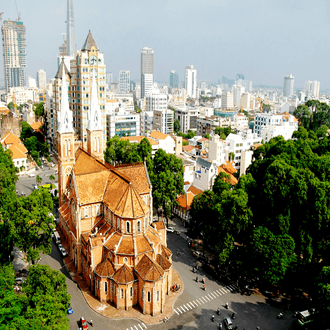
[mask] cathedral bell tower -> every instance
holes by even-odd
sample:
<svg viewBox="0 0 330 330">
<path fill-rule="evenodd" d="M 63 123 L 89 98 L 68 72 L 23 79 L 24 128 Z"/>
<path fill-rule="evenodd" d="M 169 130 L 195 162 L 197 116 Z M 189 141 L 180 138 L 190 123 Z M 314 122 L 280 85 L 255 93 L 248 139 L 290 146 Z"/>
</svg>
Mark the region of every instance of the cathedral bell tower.
<svg viewBox="0 0 330 330">
<path fill-rule="evenodd" d="M 62 78 L 61 97 L 61 101 L 60 110 L 58 113 L 58 173 L 59 195 L 59 206 L 63 205 L 64 198 L 64 194 L 69 176 L 71 175 L 73 164 L 74 166 L 74 140 L 73 119 L 72 112 L 69 107 L 68 90 L 67 78 L 64 61 L 62 64 Z"/>
<path fill-rule="evenodd" d="M 103 136 L 102 119 L 102 115 L 99 104 L 98 99 L 97 85 L 96 81 L 95 76 L 97 72 L 94 66 L 91 71 L 92 71 L 91 95 L 90 110 L 88 114 L 87 139 L 87 152 L 90 154 L 103 160 Z"/>
</svg>

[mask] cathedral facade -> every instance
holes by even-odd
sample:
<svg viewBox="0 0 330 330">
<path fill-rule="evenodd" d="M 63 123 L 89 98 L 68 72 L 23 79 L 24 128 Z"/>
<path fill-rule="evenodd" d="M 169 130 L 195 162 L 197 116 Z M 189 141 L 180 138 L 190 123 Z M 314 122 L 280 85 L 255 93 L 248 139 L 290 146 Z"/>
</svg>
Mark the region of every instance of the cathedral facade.
<svg viewBox="0 0 330 330">
<path fill-rule="evenodd" d="M 67 82 L 69 73 L 63 62 L 62 74 L 61 105 L 58 114 L 58 150 L 60 217 L 59 226 L 68 246 L 68 256 L 92 292 L 100 301 L 109 303 L 119 309 L 129 309 L 138 305 L 144 314 L 156 315 L 164 311 L 166 299 L 172 284 L 172 254 L 166 245 L 166 229 L 163 222 L 152 222 L 152 188 L 145 163 L 111 166 L 103 161 L 104 144 L 103 139 L 102 111 L 98 102 L 98 87 L 95 77 L 91 77 L 91 89 L 90 108 L 88 114 L 87 137 L 86 144 L 75 140 L 72 111 L 69 107 Z"/>
</svg>

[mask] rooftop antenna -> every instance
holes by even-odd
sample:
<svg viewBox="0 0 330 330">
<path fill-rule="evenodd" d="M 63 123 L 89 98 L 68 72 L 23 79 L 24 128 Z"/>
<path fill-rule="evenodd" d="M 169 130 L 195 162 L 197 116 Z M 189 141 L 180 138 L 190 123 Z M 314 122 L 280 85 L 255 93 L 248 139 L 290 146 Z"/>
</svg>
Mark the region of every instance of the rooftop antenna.
<svg viewBox="0 0 330 330">
<path fill-rule="evenodd" d="M 16 0 L 15 1 L 16 9 L 18 17 L 17 21 L 20 21 L 20 13 L 19 13 L 17 4 Z"/>
</svg>

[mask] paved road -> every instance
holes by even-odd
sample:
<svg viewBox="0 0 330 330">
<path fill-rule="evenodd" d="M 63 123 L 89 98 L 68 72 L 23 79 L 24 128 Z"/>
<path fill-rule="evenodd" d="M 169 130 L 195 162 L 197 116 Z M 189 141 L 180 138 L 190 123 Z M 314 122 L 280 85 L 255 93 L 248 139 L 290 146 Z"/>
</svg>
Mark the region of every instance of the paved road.
<svg viewBox="0 0 330 330">
<path fill-rule="evenodd" d="M 23 191 L 25 195 L 26 196 L 30 194 L 31 194 L 33 190 L 35 185 L 36 185 L 36 176 L 39 175 L 42 179 L 41 185 L 57 182 L 58 178 L 58 175 L 54 173 L 56 172 L 55 168 L 56 167 L 52 168 L 45 167 L 44 169 L 41 169 L 34 172 L 35 176 L 35 177 L 30 177 L 27 175 L 23 175 L 19 177 L 19 179 L 16 184 L 16 188 L 18 191 L 18 195 L 21 195 Z M 55 181 L 53 182 L 48 178 L 51 174 L 55 176 Z"/>
<path fill-rule="evenodd" d="M 168 235 L 168 246 L 174 253 L 173 260 L 173 264 L 175 268 L 180 274 L 183 280 L 185 289 L 176 301 L 173 315 L 168 322 L 152 326 L 146 325 L 139 321 L 134 319 L 110 320 L 96 313 L 90 309 L 76 285 L 63 268 L 63 261 L 55 244 L 53 244 L 52 254 L 43 256 L 41 263 L 50 265 L 52 268 L 61 270 L 67 277 L 68 291 L 72 298 L 71 300 L 74 313 L 68 317 L 70 322 L 70 329 L 74 330 L 78 329 L 78 320 L 82 316 L 88 320 L 92 318 L 94 325 L 93 329 L 100 330 L 112 329 L 125 330 L 139 330 L 150 329 L 154 330 L 171 329 L 218 329 L 218 324 L 222 321 L 225 316 L 231 316 L 232 312 L 236 312 L 236 318 L 233 323 L 238 325 L 240 329 L 256 329 L 256 326 L 260 326 L 260 329 L 275 330 L 289 329 L 292 318 L 292 314 L 286 313 L 283 320 L 277 320 L 276 317 L 278 310 L 266 303 L 264 297 L 257 295 L 246 296 L 233 292 L 234 286 L 226 286 L 221 283 L 216 281 L 201 270 L 198 273 L 199 278 L 206 277 L 206 291 L 202 290 L 202 283 L 195 281 L 196 275 L 192 271 L 192 266 L 195 260 L 188 248 L 187 243 L 181 236 L 172 233 Z M 216 315 L 216 310 L 219 306 L 221 310 L 221 315 Z M 227 301 L 229 302 L 229 309 L 225 310 L 224 306 Z M 215 316 L 215 322 L 210 321 L 213 313 Z M 175 255 L 178 249 L 182 250 L 179 256 Z"/>
</svg>

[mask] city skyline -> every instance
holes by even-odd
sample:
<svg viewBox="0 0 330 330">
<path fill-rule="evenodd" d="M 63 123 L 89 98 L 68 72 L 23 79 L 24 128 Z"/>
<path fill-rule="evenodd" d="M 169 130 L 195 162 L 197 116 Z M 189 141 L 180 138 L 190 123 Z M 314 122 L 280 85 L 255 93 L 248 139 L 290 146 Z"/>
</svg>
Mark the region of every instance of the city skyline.
<svg viewBox="0 0 330 330">
<path fill-rule="evenodd" d="M 330 81 L 326 71 L 328 43 L 327 22 L 326 14 L 330 8 L 330 3 L 320 0 L 313 2 L 301 1 L 298 6 L 281 0 L 267 4 L 258 0 L 247 2 L 239 0 L 234 3 L 226 0 L 198 2 L 194 0 L 188 2 L 184 0 L 179 3 L 169 0 L 159 9 L 156 3 L 145 0 L 138 3 L 131 1 L 109 3 L 102 1 L 92 6 L 84 0 L 73 2 L 75 26 L 76 49 L 80 49 L 90 28 L 100 49 L 104 53 L 105 63 L 109 72 L 130 71 L 132 80 L 139 80 L 140 70 L 140 50 L 144 47 L 149 47 L 155 50 L 154 77 L 155 81 L 169 82 L 170 70 L 176 70 L 182 80 L 186 66 L 193 64 L 198 71 L 198 81 L 216 82 L 223 76 L 234 78 L 239 71 L 256 85 L 283 86 L 283 77 L 291 72 L 295 78 L 295 88 L 304 88 L 305 80 L 320 81 L 322 90 L 330 89 Z M 67 0 L 47 4 L 39 0 L 34 0 L 35 11 L 29 11 L 29 4 L 21 1 L 16 2 L 22 21 L 26 28 L 26 39 L 28 76 L 35 77 L 38 70 L 43 68 L 47 73 L 47 79 L 54 77 L 57 71 L 56 58 L 62 39 L 61 33 L 66 31 Z M 4 13 L 3 20 L 17 20 L 17 14 L 14 2 L 9 2 L 1 9 Z M 115 12 L 125 13 L 125 26 L 121 22 L 121 15 L 111 15 Z M 311 15 L 319 18 L 311 25 L 306 23 Z M 318 52 L 320 40 L 324 40 L 322 50 Z M 3 68 L 1 68 L 1 81 L 3 78 Z"/>
</svg>

